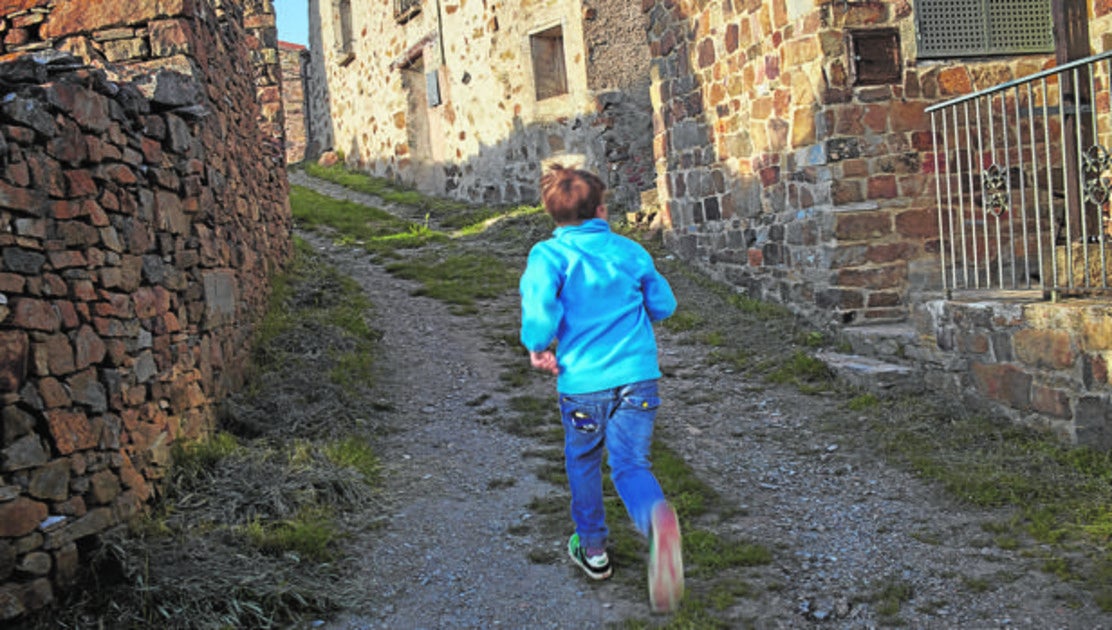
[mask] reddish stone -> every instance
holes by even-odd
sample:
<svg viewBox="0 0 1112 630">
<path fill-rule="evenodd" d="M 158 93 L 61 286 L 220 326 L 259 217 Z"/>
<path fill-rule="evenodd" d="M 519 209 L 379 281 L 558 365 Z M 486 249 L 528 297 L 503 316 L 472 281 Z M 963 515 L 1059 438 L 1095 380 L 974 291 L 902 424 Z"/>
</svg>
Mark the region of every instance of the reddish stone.
<svg viewBox="0 0 1112 630">
<path fill-rule="evenodd" d="M 1017 332 L 1013 337 L 1013 348 L 1018 359 L 1031 366 L 1055 369 L 1065 369 L 1071 367 L 1075 361 L 1075 357 L 1069 333 L 1056 330 L 1023 329 Z"/>
<path fill-rule="evenodd" d="M 881 289 L 900 288 L 906 283 L 907 275 L 907 264 L 894 264 L 893 265 L 865 268 L 850 268 L 839 270 L 836 277 L 836 283 L 841 286 L 858 287 L 873 289 Z"/>
<path fill-rule="evenodd" d="M 39 379 L 38 385 L 39 393 L 43 400 L 45 407 L 48 409 L 63 407 L 70 405 L 72 401 L 68 393 L 60 381 L 52 377 L 47 377 Z"/>
<path fill-rule="evenodd" d="M 872 177 L 867 180 L 867 199 L 893 199 L 899 197 L 896 178 L 892 175 L 881 175 Z"/>
<path fill-rule="evenodd" d="M 14 187 L 0 180 L 0 208 L 5 208 L 27 214 L 36 214 L 40 207 L 41 202 L 41 198 L 28 189 Z"/>
<path fill-rule="evenodd" d="M 11 273 L 4 273 L 0 272 L 0 292 L 13 293 L 22 293 L 26 284 L 26 278 L 20 275 Z"/>
<path fill-rule="evenodd" d="M 1044 414 L 1060 418 L 1072 418 L 1069 395 L 1064 391 L 1044 386 L 1035 386 L 1031 392 L 1031 405 L 1034 410 Z"/>
<path fill-rule="evenodd" d="M 8 15 L 29 10 L 33 8 L 44 7 L 53 2 L 53 0 L 0 0 L 0 15 Z"/>
<path fill-rule="evenodd" d="M 12 321 L 13 327 L 52 332 L 58 330 L 61 324 L 60 316 L 52 307 L 50 303 L 42 300 L 27 298 L 14 299 Z"/>
<path fill-rule="evenodd" d="M 971 367 L 974 383 L 979 391 L 990 399 L 1004 403 L 1016 409 L 1027 409 L 1030 402 L 1030 392 L 1032 381 L 1032 377 L 1014 365 L 1008 364 L 989 364 L 977 362 L 972 362 Z"/>
<path fill-rule="evenodd" d="M 48 511 L 46 504 L 23 497 L 19 497 L 13 501 L 0 504 L 0 538 L 11 538 L 24 536 L 34 531 L 42 521 L 47 517 Z"/>
<path fill-rule="evenodd" d="M 865 255 L 866 261 L 874 263 L 889 263 L 899 261 L 907 261 L 917 256 L 918 249 L 917 244 L 910 242 L 899 242 L 893 243 L 874 245 L 869 245 Z"/>
<path fill-rule="evenodd" d="M 48 257 L 53 268 L 57 270 L 72 267 L 83 267 L 87 263 L 83 252 L 72 250 L 63 250 L 61 251 L 53 251 L 48 253 Z"/>
<path fill-rule="evenodd" d="M 65 177 L 67 181 L 69 193 L 71 197 L 81 197 L 96 194 L 98 188 L 89 171 L 85 170 L 72 170 L 64 172 Z"/>
<path fill-rule="evenodd" d="M 107 349 L 102 339 L 95 332 L 91 326 L 85 325 L 76 334 L 74 343 L 75 349 L 75 366 L 78 371 L 91 365 L 100 363 L 106 355 Z"/>
<path fill-rule="evenodd" d="M 50 431 L 54 439 L 54 447 L 63 455 L 68 455 L 77 451 L 96 447 L 98 438 L 89 420 L 84 413 L 61 409 L 49 410 L 45 413 Z"/>
<path fill-rule="evenodd" d="M 919 239 L 937 236 L 939 231 L 937 212 L 929 209 L 913 209 L 897 215 L 895 220 L 896 230 L 900 236 L 911 239 Z"/>
<path fill-rule="evenodd" d="M 930 126 L 929 115 L 925 113 L 927 102 L 915 101 L 894 101 L 889 105 L 890 111 L 891 131 L 896 132 L 909 132 L 929 130 Z"/>
<path fill-rule="evenodd" d="M 196 13 L 195 0 L 134 0 L 130 2 L 65 2 L 57 4 L 46 22 L 41 28 L 42 36 L 48 38 L 58 38 L 63 36 L 106 29 L 110 27 L 148 22 L 156 18 L 165 17 L 191 16 Z"/>
<path fill-rule="evenodd" d="M 124 164 L 111 164 L 113 165 L 103 166 L 98 171 L 101 178 L 125 186 L 137 183 L 138 179 L 133 170 Z"/>
</svg>

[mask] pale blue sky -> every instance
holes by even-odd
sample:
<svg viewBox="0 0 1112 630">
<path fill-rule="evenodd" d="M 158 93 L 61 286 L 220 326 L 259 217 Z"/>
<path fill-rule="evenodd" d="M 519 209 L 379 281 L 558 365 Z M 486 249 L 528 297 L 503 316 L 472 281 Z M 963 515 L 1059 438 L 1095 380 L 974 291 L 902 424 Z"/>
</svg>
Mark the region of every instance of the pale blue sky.
<svg viewBox="0 0 1112 630">
<path fill-rule="evenodd" d="M 279 40 L 309 46 L 308 29 L 308 0 L 274 0 L 274 4 L 277 18 L 277 27 Z"/>
</svg>

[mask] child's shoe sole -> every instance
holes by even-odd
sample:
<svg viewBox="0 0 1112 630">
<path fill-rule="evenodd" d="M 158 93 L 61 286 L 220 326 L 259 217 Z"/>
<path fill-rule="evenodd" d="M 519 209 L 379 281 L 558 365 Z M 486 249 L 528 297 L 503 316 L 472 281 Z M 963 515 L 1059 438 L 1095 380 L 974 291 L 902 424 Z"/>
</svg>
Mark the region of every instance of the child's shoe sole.
<svg viewBox="0 0 1112 630">
<path fill-rule="evenodd" d="M 684 592 L 684 576 L 680 527 L 675 511 L 666 503 L 662 502 L 654 507 L 652 518 L 648 581 L 649 595 L 652 611 L 656 613 L 672 613 L 678 608 Z"/>
</svg>

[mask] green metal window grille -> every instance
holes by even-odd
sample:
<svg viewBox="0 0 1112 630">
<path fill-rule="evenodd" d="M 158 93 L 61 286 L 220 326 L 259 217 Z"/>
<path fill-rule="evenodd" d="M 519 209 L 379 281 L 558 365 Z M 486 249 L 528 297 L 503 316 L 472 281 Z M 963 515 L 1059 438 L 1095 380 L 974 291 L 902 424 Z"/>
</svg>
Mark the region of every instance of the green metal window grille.
<svg viewBox="0 0 1112 630">
<path fill-rule="evenodd" d="M 1051 0 L 918 0 L 915 11 L 917 43 L 920 58 L 934 58 L 1049 53 L 1054 52 L 1054 42 Z"/>
</svg>

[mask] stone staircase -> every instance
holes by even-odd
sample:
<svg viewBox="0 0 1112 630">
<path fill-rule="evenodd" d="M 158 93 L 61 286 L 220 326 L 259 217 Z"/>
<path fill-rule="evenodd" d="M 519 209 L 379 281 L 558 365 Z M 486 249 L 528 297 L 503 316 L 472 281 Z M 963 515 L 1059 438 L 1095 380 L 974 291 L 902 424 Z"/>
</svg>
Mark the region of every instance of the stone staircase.
<svg viewBox="0 0 1112 630">
<path fill-rule="evenodd" d="M 921 371 L 909 358 L 915 356 L 919 336 L 911 323 L 893 323 L 867 326 L 845 327 L 840 333 L 844 346 L 848 346 L 849 352 L 823 351 L 815 356 L 826 364 L 839 379 L 861 389 L 882 397 L 917 393 L 923 390 L 924 380 Z"/>
</svg>

